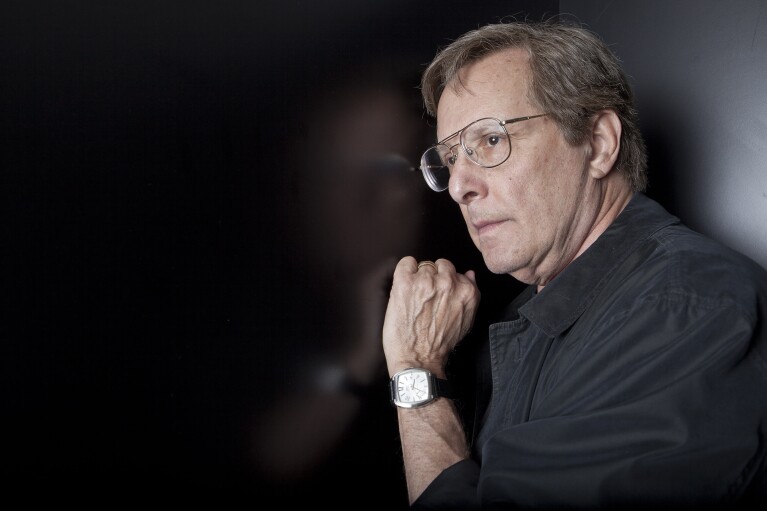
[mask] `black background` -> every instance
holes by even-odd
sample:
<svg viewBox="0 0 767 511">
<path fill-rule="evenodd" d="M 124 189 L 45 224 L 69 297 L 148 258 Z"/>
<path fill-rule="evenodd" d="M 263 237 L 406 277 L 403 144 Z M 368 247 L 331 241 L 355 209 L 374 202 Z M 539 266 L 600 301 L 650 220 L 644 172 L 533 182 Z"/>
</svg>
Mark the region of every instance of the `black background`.
<svg viewBox="0 0 767 511">
<path fill-rule="evenodd" d="M 417 97 L 418 76 L 438 48 L 466 31 L 511 15 L 536 19 L 557 13 L 559 2 L 355 2 L 351 1 L 213 2 L 42 2 L 5 0 L 0 8 L 0 174 L 2 181 L 2 425 L 2 486 L 34 498 L 125 499 L 157 497 L 194 502 L 207 497 L 252 502 L 281 489 L 263 481 L 253 468 L 250 428 L 264 392 L 279 382 L 279 371 L 301 348 L 280 343 L 281 322 L 294 320 L 296 293 L 281 263 L 294 256 L 295 239 L 284 219 L 292 213 L 285 153 L 319 89 L 332 90 L 336 81 L 367 61 L 396 71 Z M 351 438 L 327 464 L 328 471 L 277 496 L 287 499 L 314 495 L 317 501 L 346 502 L 358 487 L 364 496 L 395 508 L 406 501 L 394 413 L 371 404 L 356 421 Z M 451 257 L 460 271 L 483 268 L 447 195 L 429 196 L 421 214 L 432 225 L 423 258 Z M 484 304 L 517 288 L 514 282 L 479 271 Z"/>
</svg>

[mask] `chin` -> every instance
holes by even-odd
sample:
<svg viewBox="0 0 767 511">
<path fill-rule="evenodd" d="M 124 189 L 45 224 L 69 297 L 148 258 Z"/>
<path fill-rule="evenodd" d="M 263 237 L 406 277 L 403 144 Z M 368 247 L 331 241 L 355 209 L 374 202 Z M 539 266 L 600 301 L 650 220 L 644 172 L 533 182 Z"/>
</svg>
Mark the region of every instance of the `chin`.
<svg viewBox="0 0 767 511">
<path fill-rule="evenodd" d="M 502 260 L 498 260 L 483 254 L 483 258 L 486 266 L 492 273 L 499 274 L 510 274 L 517 269 L 511 262 Z"/>
<path fill-rule="evenodd" d="M 495 274 L 506 274 L 523 283 L 528 285 L 533 284 L 536 280 L 535 274 L 529 270 L 529 266 L 519 263 L 521 262 L 505 259 L 494 259 L 483 254 L 485 264 L 489 271 Z"/>
</svg>

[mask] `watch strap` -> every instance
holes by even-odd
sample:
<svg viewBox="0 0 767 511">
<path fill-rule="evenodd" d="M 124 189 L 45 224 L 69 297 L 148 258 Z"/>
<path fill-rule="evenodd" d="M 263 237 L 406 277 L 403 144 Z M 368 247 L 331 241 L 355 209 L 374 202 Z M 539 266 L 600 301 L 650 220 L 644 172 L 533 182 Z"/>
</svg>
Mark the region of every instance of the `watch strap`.
<svg viewBox="0 0 767 511">
<path fill-rule="evenodd" d="M 437 378 L 436 376 L 432 376 L 432 380 L 434 384 L 434 391 L 435 397 L 444 397 L 450 399 L 454 399 L 456 398 L 454 390 L 452 386 L 448 380 Z"/>
</svg>

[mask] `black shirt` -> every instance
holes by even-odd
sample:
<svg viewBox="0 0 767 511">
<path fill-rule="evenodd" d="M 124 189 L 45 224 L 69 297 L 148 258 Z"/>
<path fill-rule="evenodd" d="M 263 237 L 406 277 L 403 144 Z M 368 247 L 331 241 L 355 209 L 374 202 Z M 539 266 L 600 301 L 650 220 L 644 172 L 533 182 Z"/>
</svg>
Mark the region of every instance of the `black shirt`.
<svg viewBox="0 0 767 511">
<path fill-rule="evenodd" d="M 510 305 L 505 320 L 489 327 L 487 371 L 480 371 L 478 408 L 479 428 L 472 445 L 472 457 L 444 470 L 413 505 L 419 509 L 520 507 L 543 508 L 594 508 L 718 506 L 765 501 L 767 438 L 767 273 L 751 260 L 688 229 L 656 203 L 639 193 L 598 240 L 539 293 L 531 286 Z"/>
</svg>

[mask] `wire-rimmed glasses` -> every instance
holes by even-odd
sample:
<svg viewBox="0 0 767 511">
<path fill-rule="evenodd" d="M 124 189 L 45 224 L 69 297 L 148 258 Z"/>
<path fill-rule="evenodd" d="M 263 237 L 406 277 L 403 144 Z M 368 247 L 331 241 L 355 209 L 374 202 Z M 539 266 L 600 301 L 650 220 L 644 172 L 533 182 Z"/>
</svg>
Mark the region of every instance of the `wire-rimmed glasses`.
<svg viewBox="0 0 767 511">
<path fill-rule="evenodd" d="M 506 129 L 506 125 L 548 115 L 546 113 L 503 120 L 492 118 L 482 118 L 475 121 L 426 150 L 421 157 L 420 168 L 427 183 L 432 190 L 439 192 L 444 191 L 448 187 L 450 175 L 450 168 L 455 164 L 458 157 L 456 147 L 461 146 L 470 160 L 477 165 L 484 168 L 491 168 L 499 166 L 507 160 L 511 153 L 511 139 Z M 451 145 L 446 142 L 458 136 L 458 143 Z"/>
</svg>

